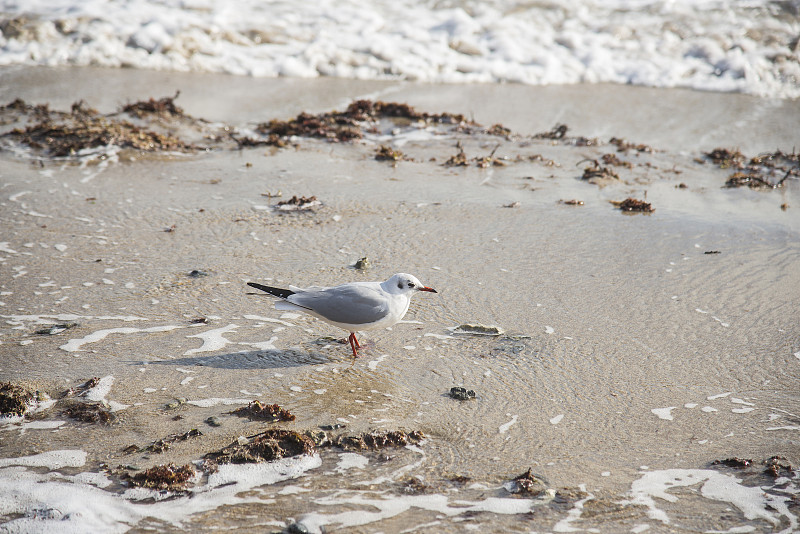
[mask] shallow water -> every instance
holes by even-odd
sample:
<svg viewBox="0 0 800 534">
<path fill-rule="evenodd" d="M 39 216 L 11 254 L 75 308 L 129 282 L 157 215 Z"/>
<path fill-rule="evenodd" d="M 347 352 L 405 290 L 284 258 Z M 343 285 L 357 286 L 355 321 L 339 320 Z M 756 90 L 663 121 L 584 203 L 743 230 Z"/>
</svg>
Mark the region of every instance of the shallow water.
<svg viewBox="0 0 800 534">
<path fill-rule="evenodd" d="M 393 166 L 372 159 L 376 138 L 353 146 L 300 139 L 296 148 L 149 157 L 121 153 L 106 165 L 47 162 L 41 167 L 3 153 L 0 372 L 4 379 L 30 384 L 54 395 L 93 376 L 102 378 L 91 397 L 107 403 L 119 420 L 110 426 L 79 424 L 51 410 L 38 422 L 11 422 L 2 427 L 2 527 L 12 532 L 105 529 L 123 532 L 235 529 L 277 530 L 297 520 L 312 531 L 343 529 L 356 532 L 575 531 L 789 532 L 797 529 L 797 470 L 775 477 L 710 464 L 734 456 L 762 461 L 777 454 L 796 466 L 800 405 L 797 394 L 800 219 L 793 205 L 800 203 L 796 180 L 779 192 L 720 189 L 730 172 L 694 161 L 700 152 L 624 155 L 637 164 L 619 182 L 602 188 L 579 179 L 584 160 L 616 150 L 604 139 L 599 146 L 568 147 L 543 140 L 459 136 L 469 157 L 487 155 L 497 146 L 509 164 L 485 169 L 444 167 L 458 136 L 432 132 L 397 143 L 412 159 Z M 171 497 L 123 487 L 100 464 L 146 467 L 169 462 L 184 464 L 270 425 L 232 417 L 229 412 L 255 398 L 288 408 L 298 419 L 279 426 L 301 430 L 340 422 L 348 433 L 379 429 L 420 430 L 428 437 L 421 444 L 373 453 L 324 449 L 317 455 L 259 467 L 239 466 L 197 481 L 189 496 Z M 411 272 L 440 293 L 415 298 L 405 321 L 386 331 L 363 333 L 364 354 L 353 362 L 347 346 L 336 341 L 343 333 L 309 317 L 275 311 L 268 296 L 247 294 L 246 280 L 303 285 L 386 278 L 395 271 Z M 308 213 L 278 213 L 265 193 L 316 196 L 323 205 Z M 125 453 L 123 449 L 198 427 L 204 435 L 177 443 L 163 454 Z M 537 497 L 516 496 L 508 482 L 529 468 L 546 482 L 547 490 Z M 657 208 L 651 215 L 624 215 L 607 201 L 644 196 Z M 451 329 L 464 322 L 499 326 L 507 333 L 497 337 L 454 334 Z M 453 385 L 473 389 L 477 398 L 460 403 L 446 395 Z M 56 335 L 36 335 L 43 325 L 78 323 Z M 364 274 L 351 266 L 365 255 L 374 265 Z M 535 153 L 558 164 L 514 160 Z M 572 197 L 585 201 L 582 207 L 558 203 Z M 210 415 L 221 419 L 220 428 L 204 423 Z M 187 402 L 165 410 L 178 397 Z"/>
</svg>

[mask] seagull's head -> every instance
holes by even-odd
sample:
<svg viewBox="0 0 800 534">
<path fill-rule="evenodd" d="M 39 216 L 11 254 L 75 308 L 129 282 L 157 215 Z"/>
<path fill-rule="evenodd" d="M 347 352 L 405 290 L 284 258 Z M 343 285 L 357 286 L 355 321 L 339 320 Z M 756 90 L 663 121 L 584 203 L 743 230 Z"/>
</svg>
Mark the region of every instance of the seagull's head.
<svg viewBox="0 0 800 534">
<path fill-rule="evenodd" d="M 417 278 L 412 275 L 403 273 L 399 273 L 394 275 L 388 280 L 382 284 L 387 291 L 394 294 L 406 294 L 410 295 L 415 293 L 418 291 L 437 293 L 437 291 L 430 287 L 423 285 Z"/>
</svg>

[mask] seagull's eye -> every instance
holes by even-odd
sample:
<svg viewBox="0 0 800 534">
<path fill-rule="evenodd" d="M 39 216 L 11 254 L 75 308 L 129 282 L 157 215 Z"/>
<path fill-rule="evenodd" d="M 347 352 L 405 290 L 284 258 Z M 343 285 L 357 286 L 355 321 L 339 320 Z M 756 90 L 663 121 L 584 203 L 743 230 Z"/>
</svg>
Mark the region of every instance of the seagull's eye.
<svg viewBox="0 0 800 534">
<path fill-rule="evenodd" d="M 415 287 L 415 284 L 412 282 L 408 282 L 408 287 L 411 288 Z"/>
</svg>

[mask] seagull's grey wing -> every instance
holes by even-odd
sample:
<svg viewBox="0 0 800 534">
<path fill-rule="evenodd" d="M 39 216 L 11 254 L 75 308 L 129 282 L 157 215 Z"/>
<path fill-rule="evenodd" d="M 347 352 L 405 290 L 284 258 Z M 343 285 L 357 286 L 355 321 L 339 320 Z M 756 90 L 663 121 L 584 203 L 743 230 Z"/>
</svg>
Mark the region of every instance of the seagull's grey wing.
<svg viewBox="0 0 800 534">
<path fill-rule="evenodd" d="M 368 324 L 384 318 L 389 312 L 388 301 L 376 290 L 366 285 L 349 284 L 320 290 L 305 291 L 293 294 L 287 300 L 292 303 L 311 310 L 320 316 L 332 322 L 355 325 Z"/>
</svg>

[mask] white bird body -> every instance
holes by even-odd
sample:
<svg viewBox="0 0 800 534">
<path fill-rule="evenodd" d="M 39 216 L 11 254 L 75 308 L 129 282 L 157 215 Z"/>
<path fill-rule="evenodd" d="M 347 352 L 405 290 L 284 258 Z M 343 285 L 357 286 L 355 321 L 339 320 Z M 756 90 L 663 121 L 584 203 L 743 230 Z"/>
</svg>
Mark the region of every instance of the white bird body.
<svg viewBox="0 0 800 534">
<path fill-rule="evenodd" d="M 271 287 L 251 282 L 247 284 L 282 299 L 274 304 L 277 310 L 304 312 L 351 333 L 349 339 L 355 357 L 360 346 L 355 336 L 355 332 L 389 327 L 400 321 L 408 311 L 412 295 L 419 291 L 436 292 L 435 290 L 422 284 L 415 276 L 399 272 L 384 282 L 353 282 L 331 287 L 310 287 L 303 289 L 291 285 L 289 290 Z"/>
</svg>

